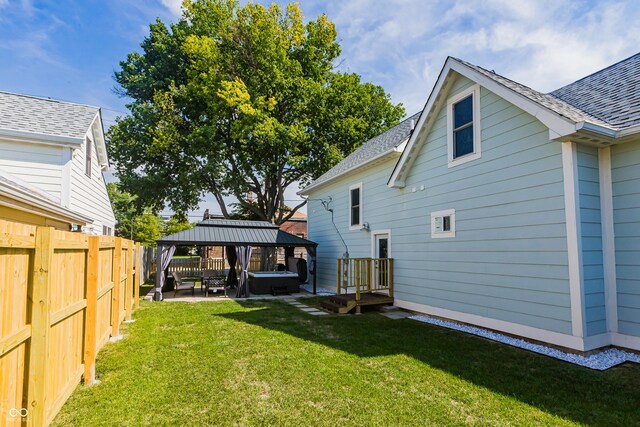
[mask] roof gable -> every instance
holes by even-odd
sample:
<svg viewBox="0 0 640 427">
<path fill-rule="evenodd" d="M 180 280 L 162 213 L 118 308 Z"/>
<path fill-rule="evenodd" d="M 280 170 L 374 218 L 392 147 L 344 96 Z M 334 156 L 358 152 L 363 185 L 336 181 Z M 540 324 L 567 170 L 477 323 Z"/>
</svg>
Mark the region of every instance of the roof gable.
<svg viewBox="0 0 640 427">
<path fill-rule="evenodd" d="M 108 161 L 100 108 L 93 106 L 0 91 L 0 136 L 7 138 L 23 141 L 69 146 L 77 149 L 84 143 L 86 134 L 90 132 L 96 145 L 100 165 L 104 168 L 108 165 Z"/>
<path fill-rule="evenodd" d="M 616 131 L 606 122 L 552 95 L 542 93 L 493 72 L 452 57 L 448 57 L 441 71 L 434 87 L 420 116 L 416 129 L 412 134 L 388 181 L 389 187 L 402 187 L 418 151 L 423 143 L 435 120 L 436 114 L 444 104 L 451 85 L 457 75 L 461 75 L 475 82 L 540 120 L 549 130 L 549 140 L 558 139 L 574 134 L 580 130 L 588 127 L 589 131 L 603 134 L 609 137 L 616 137 Z"/>
</svg>

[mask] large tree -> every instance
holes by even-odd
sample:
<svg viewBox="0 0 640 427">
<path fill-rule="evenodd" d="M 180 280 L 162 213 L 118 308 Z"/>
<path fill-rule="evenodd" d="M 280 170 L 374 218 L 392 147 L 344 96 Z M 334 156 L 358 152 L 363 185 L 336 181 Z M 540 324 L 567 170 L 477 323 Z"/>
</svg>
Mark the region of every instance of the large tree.
<svg viewBox="0 0 640 427">
<path fill-rule="evenodd" d="M 281 224 L 305 203 L 288 209 L 284 197 L 285 189 L 296 182 L 303 186 L 326 171 L 365 141 L 397 123 L 405 113 L 403 105 L 394 105 L 381 86 L 362 82 L 357 74 L 335 71 L 335 63 L 340 54 L 335 27 L 324 14 L 306 23 L 297 4 L 291 2 L 284 11 L 276 3 L 266 8 L 259 4 L 248 3 L 243 6 L 232 0 L 187 1 L 183 3 L 183 18 L 168 27 L 159 20 L 150 26 L 150 33 L 141 44 L 142 52 L 129 54 L 115 75 L 121 94 L 132 99 L 128 106 L 130 115 L 119 119 L 109 132 L 109 151 L 123 188 L 139 197 L 141 203 L 158 211 L 168 204 L 175 211 L 183 212 L 196 207 L 204 194 L 212 193 L 225 216 L 231 216 L 223 197 L 231 195 L 238 199 L 237 212 Z M 253 201 L 247 201 L 247 193 L 254 194 Z"/>
</svg>

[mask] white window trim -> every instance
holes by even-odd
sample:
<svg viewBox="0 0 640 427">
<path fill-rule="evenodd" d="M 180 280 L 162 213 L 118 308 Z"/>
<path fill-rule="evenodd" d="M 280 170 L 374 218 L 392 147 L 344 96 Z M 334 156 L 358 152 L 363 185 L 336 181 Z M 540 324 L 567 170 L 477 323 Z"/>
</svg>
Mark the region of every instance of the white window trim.
<svg viewBox="0 0 640 427">
<path fill-rule="evenodd" d="M 388 258 L 392 258 L 391 237 L 391 229 L 381 229 L 379 230 L 373 230 L 371 233 L 371 258 L 376 258 L 376 236 L 387 235 L 388 241 L 388 246 L 387 250 L 388 254 Z"/>
<path fill-rule="evenodd" d="M 431 213 L 431 238 L 451 238 L 456 236 L 455 213 L 455 209 L 449 209 L 447 210 L 437 211 Z M 450 216 L 450 231 L 436 232 L 435 229 L 435 218 L 445 216 Z"/>
<path fill-rule="evenodd" d="M 85 177 L 92 178 L 93 159 L 92 155 L 94 142 L 91 136 L 87 135 L 85 139 L 85 154 L 84 161 L 85 173 Z M 87 163 L 89 163 L 89 168 L 87 174 Z"/>
<path fill-rule="evenodd" d="M 362 182 L 354 184 L 349 187 L 348 200 L 349 201 L 348 206 L 348 220 L 349 230 L 359 230 L 362 228 L 363 220 L 363 184 Z M 359 223 L 352 225 L 352 199 L 351 201 L 352 190 L 357 188 L 360 190 L 359 195 L 360 193 L 359 209 L 360 213 L 359 218 Z"/>
<path fill-rule="evenodd" d="M 480 86 L 476 84 L 457 94 L 447 100 L 447 134 L 448 156 L 448 167 L 451 168 L 463 164 L 481 157 L 480 103 Z M 469 96 L 473 96 L 473 125 L 474 152 L 454 159 L 453 155 L 454 151 L 453 142 L 454 117 L 453 112 L 453 105 Z"/>
</svg>

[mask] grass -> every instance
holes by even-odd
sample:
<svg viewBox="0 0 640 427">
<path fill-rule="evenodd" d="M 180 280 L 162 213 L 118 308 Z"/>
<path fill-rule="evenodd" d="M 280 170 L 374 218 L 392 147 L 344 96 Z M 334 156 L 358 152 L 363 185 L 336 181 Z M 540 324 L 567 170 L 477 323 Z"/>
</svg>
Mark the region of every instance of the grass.
<svg viewBox="0 0 640 427">
<path fill-rule="evenodd" d="M 281 301 L 177 303 L 143 303 L 134 316 L 137 322 L 123 326 L 124 340 L 106 346 L 98 355 L 97 376 L 102 383 L 91 387 L 79 386 L 54 420 L 54 426 L 223 425 L 368 425 L 602 425 L 623 426 L 640 425 L 640 366 L 627 364 L 601 373 L 461 333 L 406 319 L 391 320 L 377 314 L 313 317 Z"/>
</svg>

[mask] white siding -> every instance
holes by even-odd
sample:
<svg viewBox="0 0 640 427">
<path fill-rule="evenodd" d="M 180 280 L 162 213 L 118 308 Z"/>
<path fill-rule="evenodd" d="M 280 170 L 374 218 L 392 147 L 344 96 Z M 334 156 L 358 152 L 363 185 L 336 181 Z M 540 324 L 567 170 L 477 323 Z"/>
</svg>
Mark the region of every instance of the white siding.
<svg viewBox="0 0 640 427">
<path fill-rule="evenodd" d="M 0 139 L 0 169 L 42 190 L 60 201 L 62 197 L 62 178 L 64 159 L 63 153 L 67 148 L 59 146 L 9 141 Z"/>
<path fill-rule="evenodd" d="M 94 219 L 91 234 L 102 234 L 103 226 L 109 227 L 113 229 L 115 225 L 115 219 L 108 196 L 104 179 L 102 172 L 100 168 L 95 147 L 95 142 L 92 145 L 92 165 L 91 178 L 85 174 L 85 150 L 86 144 L 83 144 L 82 148 L 74 150 L 71 162 L 70 175 L 71 188 L 70 195 L 70 209 Z M 93 141 L 97 140 L 91 135 Z"/>
</svg>

